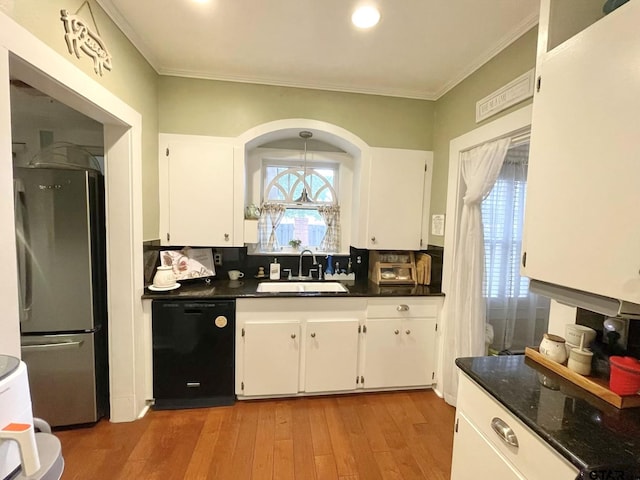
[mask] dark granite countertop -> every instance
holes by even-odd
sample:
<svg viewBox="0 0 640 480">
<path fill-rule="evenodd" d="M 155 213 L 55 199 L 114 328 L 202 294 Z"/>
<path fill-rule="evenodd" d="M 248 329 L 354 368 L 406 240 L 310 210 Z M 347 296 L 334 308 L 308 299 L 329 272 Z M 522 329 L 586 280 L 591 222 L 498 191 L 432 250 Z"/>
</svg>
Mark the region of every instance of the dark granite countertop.
<svg viewBox="0 0 640 480">
<path fill-rule="evenodd" d="M 221 279 L 213 279 L 208 285 L 204 281 L 186 282 L 178 289 L 166 292 L 152 292 L 146 287 L 142 299 L 198 299 L 260 298 L 287 297 L 338 297 L 361 296 L 371 297 L 400 296 L 443 296 L 439 285 L 435 286 L 418 285 L 414 286 L 380 286 L 372 282 L 355 282 L 351 281 L 341 282 L 348 289 L 348 293 L 340 293 L 330 292 L 316 293 L 312 292 L 306 293 L 257 293 L 256 288 L 261 281 L 270 281 L 266 279 L 244 279 L 236 281 Z"/>
<path fill-rule="evenodd" d="M 455 361 L 458 367 L 500 403 L 529 427 L 560 454 L 581 470 L 580 479 L 640 479 L 640 408 L 618 409 L 528 358 L 522 355 L 486 357 L 460 358 Z"/>
</svg>

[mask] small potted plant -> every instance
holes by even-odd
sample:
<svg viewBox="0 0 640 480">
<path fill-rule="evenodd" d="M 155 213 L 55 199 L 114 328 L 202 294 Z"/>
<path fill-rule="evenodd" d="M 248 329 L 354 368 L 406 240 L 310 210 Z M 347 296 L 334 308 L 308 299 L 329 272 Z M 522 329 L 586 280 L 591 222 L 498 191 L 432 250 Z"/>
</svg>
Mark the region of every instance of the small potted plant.
<svg viewBox="0 0 640 480">
<path fill-rule="evenodd" d="M 289 241 L 289 244 L 294 251 L 297 251 L 300 247 L 302 242 L 298 239 L 291 239 L 293 240 Z"/>
</svg>

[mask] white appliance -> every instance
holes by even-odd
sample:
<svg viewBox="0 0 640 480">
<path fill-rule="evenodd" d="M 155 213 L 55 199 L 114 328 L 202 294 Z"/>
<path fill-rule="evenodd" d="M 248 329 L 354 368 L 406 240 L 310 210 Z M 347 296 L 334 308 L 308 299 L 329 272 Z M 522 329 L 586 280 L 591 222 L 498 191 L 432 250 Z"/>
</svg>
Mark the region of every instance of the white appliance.
<svg viewBox="0 0 640 480">
<path fill-rule="evenodd" d="M 51 432 L 49 425 L 41 419 L 33 418 L 31 401 L 26 364 L 15 357 L 0 355 L 0 480 L 59 480 L 65 467 L 59 440 Z"/>
<path fill-rule="evenodd" d="M 32 406 L 30 397 L 26 365 L 15 357 L 0 355 L 0 429 L 12 423 L 33 424 Z M 9 478 L 11 474 L 19 469 L 21 462 L 20 453 L 17 442 L 0 439 L 0 479 Z"/>
</svg>

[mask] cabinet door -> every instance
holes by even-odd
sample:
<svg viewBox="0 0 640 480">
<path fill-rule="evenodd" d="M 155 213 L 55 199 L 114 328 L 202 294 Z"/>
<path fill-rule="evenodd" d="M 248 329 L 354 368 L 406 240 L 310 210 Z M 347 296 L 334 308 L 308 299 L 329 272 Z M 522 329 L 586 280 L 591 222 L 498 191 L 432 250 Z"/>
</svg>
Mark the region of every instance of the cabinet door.
<svg viewBox="0 0 640 480">
<path fill-rule="evenodd" d="M 333 321 L 321 320 L 308 320 L 306 327 L 305 352 L 305 392 L 315 392 L 349 390 L 354 390 L 356 386 L 358 347 L 358 319 L 342 319 Z"/>
<path fill-rule="evenodd" d="M 451 475 L 451 480 L 474 480 L 481 478 L 507 480 L 517 479 L 524 480 L 524 477 L 519 474 L 516 469 L 493 448 L 467 419 L 464 414 L 459 413 L 456 420 L 456 432 L 454 438 L 454 442 Z"/>
<path fill-rule="evenodd" d="M 640 304 L 640 225 L 638 210 L 640 203 L 640 163 L 638 156 L 640 97 L 640 38 L 637 27 L 640 20 L 640 2 L 630 2 L 573 37 L 545 56 L 539 70 L 541 81 L 534 103 L 523 247 L 527 259 L 522 274 L 544 281 Z"/>
<path fill-rule="evenodd" d="M 244 395 L 269 395 L 294 394 L 298 392 L 299 369 L 300 331 L 299 322 L 291 321 L 287 322 L 244 322 L 244 370 L 243 375 Z"/>
<path fill-rule="evenodd" d="M 171 140 L 167 146 L 168 150 L 169 232 L 168 242 L 173 245 L 210 246 L 233 246 L 233 240 L 233 146 L 205 137 L 192 136 Z"/>
<path fill-rule="evenodd" d="M 423 198 L 425 183 L 425 166 L 429 152 L 422 151 L 379 148 L 372 148 L 372 157 L 369 196 L 369 209 L 366 248 L 380 250 L 388 249 L 409 250 L 419 250 L 420 246 L 422 224 Z"/>
<path fill-rule="evenodd" d="M 407 318 L 403 319 L 368 319 L 366 323 L 364 373 L 364 388 L 383 388 L 390 387 L 431 385 L 434 381 L 435 362 L 435 318 Z"/>
</svg>

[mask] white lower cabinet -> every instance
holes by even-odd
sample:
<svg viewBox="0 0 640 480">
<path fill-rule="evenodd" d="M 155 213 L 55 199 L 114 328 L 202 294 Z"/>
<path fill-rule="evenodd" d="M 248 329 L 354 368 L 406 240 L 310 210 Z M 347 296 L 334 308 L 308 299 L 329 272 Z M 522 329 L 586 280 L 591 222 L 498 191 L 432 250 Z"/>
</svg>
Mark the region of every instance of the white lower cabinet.
<svg viewBox="0 0 640 480">
<path fill-rule="evenodd" d="M 253 322 L 244 322 L 244 329 L 242 333 L 244 341 L 244 360 L 243 379 L 245 395 L 276 395 L 293 394 L 298 393 L 300 341 L 300 323 L 295 321 L 283 321 Z"/>
<path fill-rule="evenodd" d="M 363 320 L 366 303 L 364 298 L 273 298 L 240 299 L 236 300 L 236 394 L 241 398 L 277 396 L 355 390 L 358 372 L 359 329 Z"/>
<path fill-rule="evenodd" d="M 407 297 L 399 297 L 390 299 L 371 299 L 368 304 L 364 338 L 363 385 L 368 389 L 373 388 L 410 387 L 432 385 L 435 381 L 435 361 L 437 321 L 441 299 L 419 299 Z"/>
<path fill-rule="evenodd" d="M 350 390 L 356 389 L 359 332 L 358 334 L 359 319 L 338 319 L 336 320 L 310 320 L 306 323 L 305 344 L 305 375 L 304 392 L 320 392 Z"/>
<path fill-rule="evenodd" d="M 367 319 L 366 326 L 366 347 L 363 378 L 365 388 L 377 388 L 430 385 L 434 382 L 434 372 L 435 332 L 436 318 L 410 318 L 408 319 Z"/>
<path fill-rule="evenodd" d="M 434 383 L 435 359 L 435 335 L 437 318 L 442 298 L 368 298 L 364 297 L 284 298 L 269 298 L 237 299 L 236 305 L 236 393 L 239 399 L 261 397 L 359 391 L 366 389 L 385 389 L 430 386 Z"/>
<path fill-rule="evenodd" d="M 492 397 L 465 375 L 461 373 L 459 379 L 451 480 L 466 480 L 477 479 L 480 471 L 483 478 L 532 480 L 550 478 L 561 480 L 573 480 L 578 476 L 579 470 L 558 453 Z M 496 424 L 496 430 L 491 424 Z"/>
<path fill-rule="evenodd" d="M 488 479 L 510 480 L 515 479 L 522 480 L 523 478 L 512 466 L 481 434 L 466 417 L 463 413 L 458 413 L 456 420 L 455 445 L 452 461 L 451 480 L 475 480 L 479 478 L 479 474 Z"/>
</svg>

